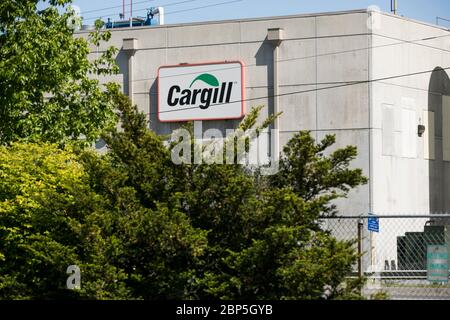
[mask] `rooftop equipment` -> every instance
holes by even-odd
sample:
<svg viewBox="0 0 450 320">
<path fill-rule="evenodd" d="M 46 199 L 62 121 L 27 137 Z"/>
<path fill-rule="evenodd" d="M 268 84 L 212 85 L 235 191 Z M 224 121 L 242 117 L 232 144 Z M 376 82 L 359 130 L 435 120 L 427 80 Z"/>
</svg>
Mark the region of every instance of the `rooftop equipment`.
<svg viewBox="0 0 450 320">
<path fill-rule="evenodd" d="M 107 29 L 119 28 L 138 27 L 156 25 L 164 25 L 164 7 L 157 7 L 155 8 L 151 8 L 147 10 L 147 17 L 133 17 L 129 19 L 124 19 L 124 13 L 120 14 L 120 20 L 116 21 L 112 21 L 109 17 L 105 25 Z M 157 20 L 155 23 L 155 16 L 157 16 Z"/>
</svg>

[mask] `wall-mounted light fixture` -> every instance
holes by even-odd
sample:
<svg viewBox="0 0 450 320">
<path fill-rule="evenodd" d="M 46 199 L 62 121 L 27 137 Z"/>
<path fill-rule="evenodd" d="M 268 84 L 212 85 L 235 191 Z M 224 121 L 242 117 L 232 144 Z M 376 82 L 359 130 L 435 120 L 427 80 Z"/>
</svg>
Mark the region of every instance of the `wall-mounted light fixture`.
<svg viewBox="0 0 450 320">
<path fill-rule="evenodd" d="M 422 137 L 426 129 L 424 125 L 420 124 L 418 126 L 418 136 L 421 137 Z"/>
</svg>

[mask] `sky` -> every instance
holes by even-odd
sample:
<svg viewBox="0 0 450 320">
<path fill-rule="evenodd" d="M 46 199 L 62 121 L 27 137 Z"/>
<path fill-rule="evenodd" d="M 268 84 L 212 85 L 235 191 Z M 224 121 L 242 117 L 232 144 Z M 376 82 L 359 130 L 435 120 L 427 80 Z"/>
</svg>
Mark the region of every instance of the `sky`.
<svg viewBox="0 0 450 320">
<path fill-rule="evenodd" d="M 274 1 L 269 0 L 160 0 L 133 0 L 133 16 L 146 16 L 146 8 L 160 6 L 165 7 L 166 15 L 166 24 L 246 18 L 311 13 L 335 11 L 367 8 L 371 5 L 376 5 L 383 11 L 390 12 L 390 0 L 278 0 Z M 450 20 L 450 0 L 398 0 L 398 14 L 411 18 L 435 24 L 437 16 Z M 109 17 L 116 20 L 122 10 L 122 0 L 74 0 L 73 4 L 79 7 L 86 24 L 92 24 L 96 18 L 101 17 L 105 20 Z M 129 17 L 131 0 L 125 0 L 126 6 L 126 16 Z M 439 24 L 450 27 L 450 21 L 439 20 Z"/>
</svg>

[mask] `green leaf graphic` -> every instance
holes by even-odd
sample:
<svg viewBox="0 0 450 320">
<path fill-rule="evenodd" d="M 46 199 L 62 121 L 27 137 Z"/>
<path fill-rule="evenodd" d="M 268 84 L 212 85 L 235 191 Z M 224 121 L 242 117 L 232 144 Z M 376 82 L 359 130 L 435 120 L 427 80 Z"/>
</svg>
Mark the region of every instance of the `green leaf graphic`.
<svg viewBox="0 0 450 320">
<path fill-rule="evenodd" d="M 217 87 L 219 86 L 219 82 L 216 77 L 210 74 L 205 73 L 196 77 L 192 82 L 190 86 L 190 87 L 198 80 L 200 80 L 206 83 L 211 86 Z"/>
</svg>

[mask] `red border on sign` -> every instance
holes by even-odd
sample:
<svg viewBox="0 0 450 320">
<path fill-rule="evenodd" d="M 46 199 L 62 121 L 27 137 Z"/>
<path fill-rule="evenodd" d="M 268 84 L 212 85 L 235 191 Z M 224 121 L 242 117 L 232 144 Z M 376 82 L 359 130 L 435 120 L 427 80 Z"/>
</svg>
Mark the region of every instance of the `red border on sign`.
<svg viewBox="0 0 450 320">
<path fill-rule="evenodd" d="M 244 71 L 245 65 L 242 61 L 238 60 L 233 61 L 229 61 L 211 62 L 188 64 L 169 65 L 163 66 L 159 66 L 157 74 L 158 78 L 157 83 L 158 88 L 157 91 L 157 95 L 158 104 L 157 106 L 158 110 L 157 115 L 158 113 L 158 120 L 161 122 L 180 122 L 210 120 L 208 121 L 219 120 L 224 120 L 241 119 L 245 114 L 245 75 Z M 241 105 L 241 114 L 239 117 L 219 118 L 201 118 L 189 119 L 167 120 L 161 120 L 160 117 L 160 70 L 164 68 L 187 67 L 209 65 L 228 64 L 232 64 L 234 63 L 239 63 L 241 66 L 241 94 L 242 98 Z"/>
</svg>

